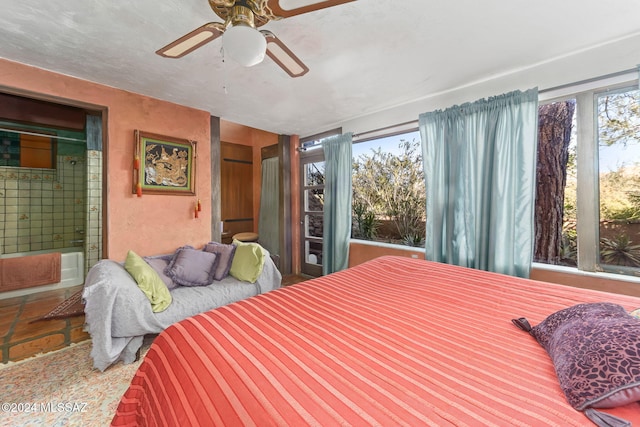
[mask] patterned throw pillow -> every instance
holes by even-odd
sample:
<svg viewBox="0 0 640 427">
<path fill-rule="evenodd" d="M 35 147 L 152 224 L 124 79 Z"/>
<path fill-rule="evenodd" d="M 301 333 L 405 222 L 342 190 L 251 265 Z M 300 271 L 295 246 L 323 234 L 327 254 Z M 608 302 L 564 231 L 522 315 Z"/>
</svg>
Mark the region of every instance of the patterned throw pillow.
<svg viewBox="0 0 640 427">
<path fill-rule="evenodd" d="M 553 362 L 560 385 L 569 403 L 577 410 L 584 411 L 587 416 L 598 425 L 607 425 L 606 422 L 612 422 L 608 415 L 594 410 L 593 408 L 611 408 L 628 404 L 640 400 L 640 319 L 630 316 L 623 307 L 612 303 L 591 303 L 575 305 L 552 314 L 537 326 L 530 328 L 526 319 L 518 319 L 513 322 L 531 334 L 547 352 Z"/>
</svg>

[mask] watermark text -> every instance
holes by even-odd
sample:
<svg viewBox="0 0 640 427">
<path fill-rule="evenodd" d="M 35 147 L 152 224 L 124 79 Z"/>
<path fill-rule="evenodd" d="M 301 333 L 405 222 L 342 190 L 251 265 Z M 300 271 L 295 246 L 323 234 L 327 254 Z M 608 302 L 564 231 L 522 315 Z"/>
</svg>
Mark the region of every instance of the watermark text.
<svg viewBox="0 0 640 427">
<path fill-rule="evenodd" d="M 28 413 L 51 412 L 87 412 L 87 403 L 81 402 L 17 402 L 11 403 L 5 402 L 0 404 L 0 412 L 7 413 Z"/>
</svg>

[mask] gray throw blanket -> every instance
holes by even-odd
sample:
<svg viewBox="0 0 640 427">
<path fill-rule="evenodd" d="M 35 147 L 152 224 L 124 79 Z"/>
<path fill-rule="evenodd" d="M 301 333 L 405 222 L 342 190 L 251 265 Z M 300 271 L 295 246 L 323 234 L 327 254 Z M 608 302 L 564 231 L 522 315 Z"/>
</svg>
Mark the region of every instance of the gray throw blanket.
<svg viewBox="0 0 640 427">
<path fill-rule="evenodd" d="M 173 301 L 167 309 L 158 313 L 152 312 L 150 302 L 123 266 L 115 261 L 103 260 L 93 266 L 86 277 L 83 297 L 85 304 L 85 327 L 92 339 L 92 350 L 93 366 L 102 371 L 118 360 L 128 363 L 133 362 L 146 334 L 157 334 L 172 324 L 193 315 L 281 287 L 281 276 L 271 258 L 267 255 L 262 273 L 255 283 L 243 282 L 229 276 L 208 286 L 196 287 L 187 287 L 179 286 L 171 291 Z"/>
</svg>

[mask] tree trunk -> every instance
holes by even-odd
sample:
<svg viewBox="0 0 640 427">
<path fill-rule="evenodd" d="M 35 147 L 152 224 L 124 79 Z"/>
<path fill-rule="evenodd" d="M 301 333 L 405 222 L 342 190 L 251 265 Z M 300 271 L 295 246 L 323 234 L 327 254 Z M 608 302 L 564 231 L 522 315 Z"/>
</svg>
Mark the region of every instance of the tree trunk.
<svg viewBox="0 0 640 427">
<path fill-rule="evenodd" d="M 571 136 L 572 121 L 575 108 L 575 101 L 571 100 L 539 106 L 539 126 L 538 137 L 535 218 L 535 238 L 534 261 L 550 264 L 559 264 L 561 259 L 564 200 L 564 193 L 567 175 L 567 165 L 569 154 L 569 144 Z"/>
</svg>

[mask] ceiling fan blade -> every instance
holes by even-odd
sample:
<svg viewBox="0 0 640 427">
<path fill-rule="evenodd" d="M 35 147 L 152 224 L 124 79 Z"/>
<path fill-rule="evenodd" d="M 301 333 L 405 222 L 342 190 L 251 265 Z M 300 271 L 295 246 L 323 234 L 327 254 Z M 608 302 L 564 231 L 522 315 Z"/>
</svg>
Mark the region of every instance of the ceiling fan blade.
<svg viewBox="0 0 640 427">
<path fill-rule="evenodd" d="M 350 2 L 356 0 L 267 0 L 268 7 L 269 7 L 275 16 L 284 18 L 310 12 L 321 9 L 331 7 Z"/>
<path fill-rule="evenodd" d="M 158 55 L 169 58 L 180 58 L 198 48 L 222 35 L 224 31 L 224 27 L 221 23 L 208 23 L 194 30 L 156 51 Z"/>
<path fill-rule="evenodd" d="M 287 73 L 292 77 L 300 77 L 307 73 L 309 69 L 286 45 L 272 33 L 266 30 L 259 31 L 265 36 L 267 43 L 267 47 L 266 54 Z"/>
</svg>

